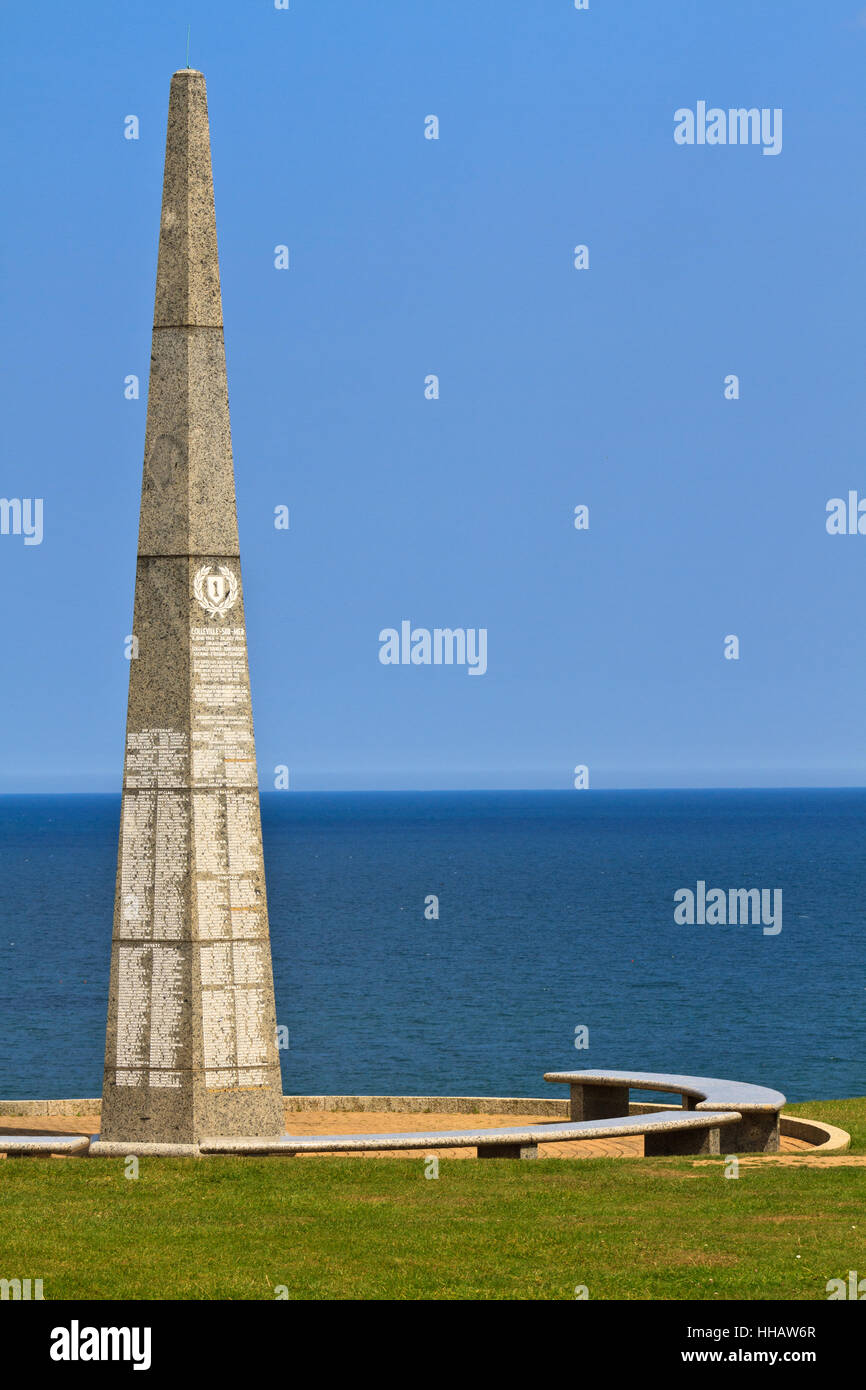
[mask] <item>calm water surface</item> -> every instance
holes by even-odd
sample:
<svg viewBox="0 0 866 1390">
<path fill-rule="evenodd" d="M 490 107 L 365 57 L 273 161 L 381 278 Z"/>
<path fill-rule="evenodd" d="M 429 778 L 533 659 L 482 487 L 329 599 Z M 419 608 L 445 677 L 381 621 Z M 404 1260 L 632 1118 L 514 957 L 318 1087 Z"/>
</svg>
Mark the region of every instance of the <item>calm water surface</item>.
<svg viewBox="0 0 866 1390">
<path fill-rule="evenodd" d="M 716 1075 L 776 1086 L 793 1100 L 866 1094 L 864 899 L 866 888 L 866 791 L 843 791 L 266 794 L 262 800 L 278 1022 L 289 1027 L 290 1047 L 282 1055 L 285 1091 L 301 1093 L 544 1094 L 543 1070 L 588 1066 L 625 1067 Z M 86 1097 L 100 1094 L 120 797 L 109 796 L 0 796 L 0 1097 Z M 759 926 L 678 926 L 673 919 L 674 892 L 702 880 L 710 887 L 782 888 L 783 931 L 766 937 Z M 574 1049 L 576 1026 L 589 1027 L 589 1050 Z M 439 896 L 439 920 L 425 920 L 425 898 Z"/>
</svg>

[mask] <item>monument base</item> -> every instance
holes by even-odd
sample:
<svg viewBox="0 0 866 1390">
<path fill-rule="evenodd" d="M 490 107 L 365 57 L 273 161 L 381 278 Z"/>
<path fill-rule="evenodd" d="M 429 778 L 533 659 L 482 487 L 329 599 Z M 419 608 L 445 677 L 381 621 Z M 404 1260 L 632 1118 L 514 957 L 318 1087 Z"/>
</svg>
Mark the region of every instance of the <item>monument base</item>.
<svg viewBox="0 0 866 1390">
<path fill-rule="evenodd" d="M 168 1151 L 181 1153 L 196 1149 L 203 1136 L 245 1137 L 251 1134 L 276 1141 L 284 1130 L 284 1109 L 279 1073 L 275 1071 L 268 1086 L 241 1088 L 207 1088 L 197 1076 L 187 1075 L 184 1085 L 170 1089 L 148 1086 L 117 1085 L 112 1074 L 107 1075 L 101 1111 L 101 1142 L 120 1146 L 137 1145 L 144 1152 Z M 124 1152 L 132 1152 L 132 1148 L 124 1147 Z"/>
</svg>

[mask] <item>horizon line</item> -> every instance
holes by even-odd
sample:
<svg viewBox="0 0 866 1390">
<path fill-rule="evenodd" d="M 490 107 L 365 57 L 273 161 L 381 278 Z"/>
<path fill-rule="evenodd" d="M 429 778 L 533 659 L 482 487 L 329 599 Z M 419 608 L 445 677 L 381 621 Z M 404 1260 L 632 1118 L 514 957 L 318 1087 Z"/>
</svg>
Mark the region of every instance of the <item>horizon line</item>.
<svg viewBox="0 0 866 1390">
<path fill-rule="evenodd" d="M 866 791 L 865 782 L 838 784 L 783 784 L 640 786 L 587 787 L 579 789 L 559 786 L 539 787 L 504 786 L 476 787 L 374 787 L 258 788 L 259 796 L 281 796 L 288 792 L 296 796 L 362 795 L 501 794 L 570 794 L 575 791 L 608 794 L 702 792 L 793 792 Z M 0 789 L 0 797 L 45 796 L 95 796 L 122 797 L 123 788 L 104 790 L 44 788 L 40 789 Z M 171 787 L 153 789 L 171 791 Z"/>
</svg>

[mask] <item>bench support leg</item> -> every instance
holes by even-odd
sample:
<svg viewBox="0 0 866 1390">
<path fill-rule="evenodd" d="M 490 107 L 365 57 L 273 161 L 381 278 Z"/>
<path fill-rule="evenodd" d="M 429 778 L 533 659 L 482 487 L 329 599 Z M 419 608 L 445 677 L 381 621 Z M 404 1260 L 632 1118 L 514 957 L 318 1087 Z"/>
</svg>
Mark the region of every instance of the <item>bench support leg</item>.
<svg viewBox="0 0 866 1390">
<path fill-rule="evenodd" d="M 580 1083 L 572 1083 L 570 1087 L 570 1119 L 577 1121 L 584 1121 L 629 1116 L 629 1088 L 624 1086 L 604 1086 Z"/>
<path fill-rule="evenodd" d="M 779 1115 L 775 1112 L 768 1113 L 760 1113 L 745 1114 L 739 1124 L 726 1129 L 725 1143 L 727 1147 L 726 1151 L 733 1153 L 750 1152 L 774 1153 L 779 1151 L 780 1141 Z"/>
<path fill-rule="evenodd" d="M 644 1157 L 720 1153 L 720 1128 L 717 1126 L 676 1131 L 655 1130 L 647 1132 L 644 1136 Z"/>
<path fill-rule="evenodd" d="M 537 1144 L 490 1144 L 477 1145 L 477 1155 L 479 1159 L 488 1158 L 536 1159 L 537 1155 Z"/>
</svg>

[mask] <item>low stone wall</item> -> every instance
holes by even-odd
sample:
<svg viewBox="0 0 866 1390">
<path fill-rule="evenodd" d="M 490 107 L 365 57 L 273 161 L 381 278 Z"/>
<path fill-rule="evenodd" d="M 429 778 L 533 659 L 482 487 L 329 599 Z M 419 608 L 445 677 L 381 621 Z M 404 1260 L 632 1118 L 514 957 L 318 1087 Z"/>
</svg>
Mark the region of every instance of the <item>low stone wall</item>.
<svg viewBox="0 0 866 1390">
<path fill-rule="evenodd" d="M 391 1113 L 427 1113 L 535 1115 L 569 1119 L 569 1100 L 546 1098 L 458 1097 L 448 1096 L 365 1096 L 284 1096 L 285 1114 L 310 1110 Z"/>
<path fill-rule="evenodd" d="M 23 1116 L 42 1115 L 74 1116 L 79 1115 L 101 1115 L 101 1098 L 93 1099 L 24 1100 L 0 1100 L 0 1116 L 7 1115 Z"/>
<path fill-rule="evenodd" d="M 782 1135 L 803 1140 L 813 1145 L 815 1150 L 827 1153 L 841 1153 L 847 1151 L 850 1146 L 850 1135 L 842 1129 L 824 1122 L 800 1117 L 788 1116 L 783 1113 L 780 1117 L 780 1130 Z"/>
<path fill-rule="evenodd" d="M 307 1111 L 400 1113 L 529 1114 L 568 1119 L 569 1115 L 569 1100 L 546 1098 L 454 1097 L 412 1096 L 290 1096 L 284 1096 L 284 1113 Z M 0 1115 L 48 1115 L 68 1116 L 101 1114 L 101 1098 L 86 1099 L 42 1100 L 0 1100 Z"/>
</svg>

